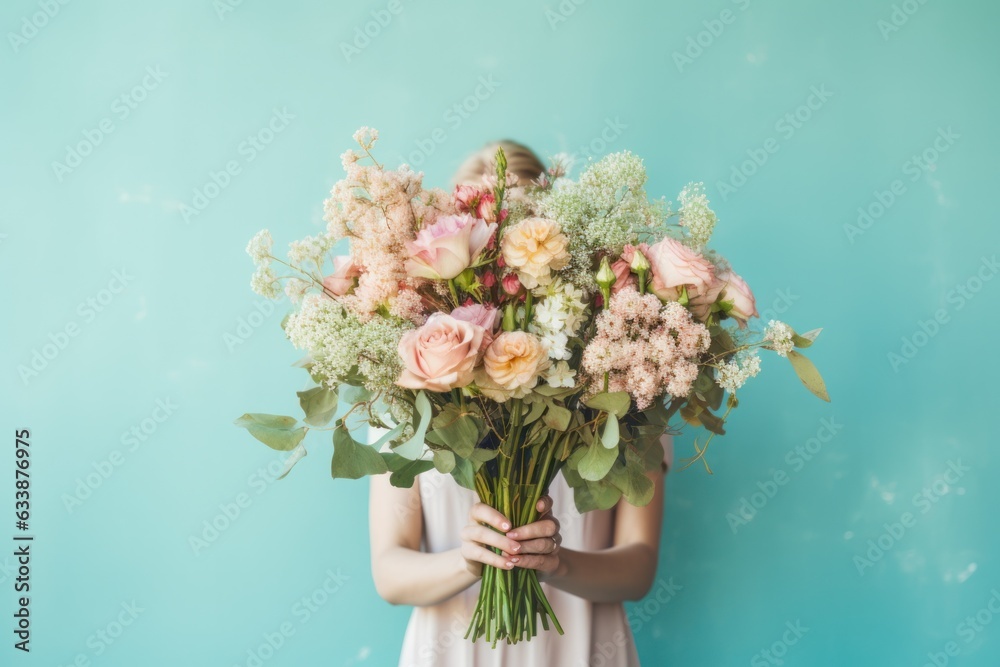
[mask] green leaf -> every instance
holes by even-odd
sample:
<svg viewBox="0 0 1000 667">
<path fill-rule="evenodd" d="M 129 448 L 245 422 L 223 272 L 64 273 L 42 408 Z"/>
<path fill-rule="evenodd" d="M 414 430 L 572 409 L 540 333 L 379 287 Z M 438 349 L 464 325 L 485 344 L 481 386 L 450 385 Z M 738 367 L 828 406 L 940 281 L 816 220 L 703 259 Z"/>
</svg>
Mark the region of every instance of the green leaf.
<svg viewBox="0 0 1000 667">
<path fill-rule="evenodd" d="M 600 410 L 613 414 L 620 418 L 625 416 L 630 408 L 631 402 L 630 395 L 626 392 L 601 392 L 585 401 L 585 405 L 593 409 Z"/>
<path fill-rule="evenodd" d="M 802 348 L 810 347 L 818 337 L 822 330 L 822 328 L 817 328 L 801 334 L 793 333 L 792 340 L 795 347 Z"/>
<path fill-rule="evenodd" d="M 298 461 L 307 455 L 307 451 L 304 445 L 300 443 L 285 460 L 283 470 L 277 478 L 278 479 L 283 479 L 290 471 Z"/>
<path fill-rule="evenodd" d="M 474 478 L 475 472 L 473 464 L 470 460 L 462 458 L 457 458 L 455 462 L 455 466 L 451 473 L 458 484 L 463 487 L 471 490 L 475 490 L 475 485 Z"/>
<path fill-rule="evenodd" d="M 436 450 L 433 454 L 433 465 L 441 474 L 448 474 L 456 467 L 456 458 L 454 452 L 447 450 Z"/>
<path fill-rule="evenodd" d="M 304 421 L 311 426 L 321 427 L 326 425 L 332 419 L 336 412 L 338 404 L 338 392 L 333 390 L 320 386 L 303 391 L 297 392 L 300 404 L 305 415 Z"/>
<path fill-rule="evenodd" d="M 581 478 L 590 481 L 599 481 L 605 477 L 618 457 L 618 448 L 605 448 L 601 442 L 596 441 L 582 449 L 583 453 L 578 460 L 576 468 Z"/>
<path fill-rule="evenodd" d="M 601 442 L 605 448 L 617 448 L 620 438 L 620 431 L 618 418 L 613 413 L 608 413 L 608 417 L 601 434 Z"/>
<path fill-rule="evenodd" d="M 574 502 L 579 513 L 584 513 L 594 510 L 606 510 L 615 506 L 621 498 L 622 494 L 620 490 L 606 481 L 600 482 L 584 482 L 578 486 L 574 487 Z"/>
<path fill-rule="evenodd" d="M 433 463 L 428 460 L 410 460 L 391 452 L 385 452 L 380 455 L 386 463 L 388 468 L 392 473 L 390 477 L 390 484 L 396 487 L 403 488 L 412 488 L 416 476 L 434 467 Z"/>
<path fill-rule="evenodd" d="M 545 425 L 554 430 L 565 431 L 569 426 L 570 421 L 572 417 L 572 412 L 566 408 L 553 403 L 549 405 L 548 409 L 543 417 L 543 421 Z"/>
<path fill-rule="evenodd" d="M 235 420 L 234 424 L 247 430 L 255 438 L 272 448 L 281 451 L 291 451 L 300 443 L 305 436 L 307 429 L 304 427 L 294 428 L 298 422 L 294 417 L 254 413 L 248 413 Z"/>
<path fill-rule="evenodd" d="M 334 454 L 331 463 L 331 473 L 334 478 L 358 479 L 368 475 L 380 474 L 388 471 L 388 467 L 385 461 L 373 447 L 355 441 L 341 421 L 333 433 Z"/>
<path fill-rule="evenodd" d="M 803 355 L 793 350 L 789 352 L 788 357 L 797 375 L 807 389 L 819 398 L 825 401 L 831 402 L 824 382 L 819 372 L 811 361 Z"/>
<path fill-rule="evenodd" d="M 355 404 L 369 401 L 372 397 L 372 393 L 364 387 L 351 384 L 340 384 L 340 394 L 343 400 L 348 404 Z"/>
<path fill-rule="evenodd" d="M 536 401 L 531 404 L 531 409 L 525 417 L 522 423 L 526 426 L 531 424 L 540 418 L 546 407 L 546 403 L 542 401 Z"/>
<path fill-rule="evenodd" d="M 622 492 L 628 502 L 637 506 L 643 506 L 649 503 L 654 493 L 654 483 L 645 473 L 638 462 L 626 459 L 626 465 L 615 465 L 609 473 L 607 480 Z"/>
<path fill-rule="evenodd" d="M 459 406 L 454 404 L 447 404 L 432 421 L 432 428 L 426 435 L 426 441 L 432 444 L 448 448 L 459 456 L 465 458 L 469 457 L 479 440 L 483 422 L 474 414 L 469 412 L 463 412 Z"/>
<path fill-rule="evenodd" d="M 415 409 L 420 419 L 411 438 L 394 449 L 395 452 L 404 457 L 413 460 L 420 458 L 424 450 L 426 432 L 431 420 L 432 412 L 432 405 L 424 392 L 420 391 L 416 396 Z"/>
</svg>

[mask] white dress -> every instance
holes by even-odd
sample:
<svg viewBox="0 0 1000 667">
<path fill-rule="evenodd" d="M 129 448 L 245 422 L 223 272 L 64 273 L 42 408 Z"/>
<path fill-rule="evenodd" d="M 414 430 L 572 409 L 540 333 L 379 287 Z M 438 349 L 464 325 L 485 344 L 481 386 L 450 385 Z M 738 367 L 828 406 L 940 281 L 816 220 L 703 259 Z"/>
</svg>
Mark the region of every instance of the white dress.
<svg viewBox="0 0 1000 667">
<path fill-rule="evenodd" d="M 587 667 L 598 664 L 608 667 L 636 667 L 640 663 L 622 603 L 594 603 L 542 583 L 546 595 L 565 633 L 562 637 L 550 626 L 549 632 L 539 627 L 539 634 L 529 641 L 510 645 L 498 643 L 495 650 L 482 638 L 474 644 L 464 637 L 477 602 L 480 587 L 479 582 L 439 604 L 414 608 L 406 630 L 399 667 Z M 451 477 L 433 469 L 417 476 L 423 515 L 423 551 L 435 553 L 460 547 L 459 531 L 467 522 L 470 508 L 478 499 L 475 493 L 458 485 Z M 582 515 L 576 510 L 571 489 L 560 473 L 550 487 L 554 516 L 560 520 L 563 547 L 578 550 L 601 550 L 613 546 L 614 510 L 595 510 Z M 664 436 L 665 464 L 671 466 L 673 455 L 671 439 Z"/>
</svg>

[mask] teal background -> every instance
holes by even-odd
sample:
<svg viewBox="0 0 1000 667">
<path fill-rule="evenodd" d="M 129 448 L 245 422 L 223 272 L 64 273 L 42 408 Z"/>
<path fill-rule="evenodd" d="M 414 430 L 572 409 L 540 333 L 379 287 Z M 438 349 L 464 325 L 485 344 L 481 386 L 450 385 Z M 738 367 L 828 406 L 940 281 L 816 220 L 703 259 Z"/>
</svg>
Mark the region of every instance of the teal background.
<svg viewBox="0 0 1000 667">
<path fill-rule="evenodd" d="M 646 158 L 650 193 L 671 198 L 690 180 L 704 180 L 721 220 L 715 242 L 756 290 L 759 308 L 802 329 L 825 327 L 811 355 L 825 375 L 834 402 L 824 405 L 804 391 L 785 362 L 771 355 L 711 452 L 712 477 L 697 467 L 670 474 L 658 593 L 629 608 L 646 665 L 926 665 L 994 665 L 1000 660 L 1000 585 L 995 439 L 990 417 L 998 368 L 994 330 L 1000 284 L 988 262 L 1000 241 L 993 202 L 997 140 L 997 4 L 910 0 L 891 2 L 555 2 L 455 3 L 405 0 L 359 54 L 342 51 L 388 2 L 325 3 L 244 1 L 224 11 L 214 2 L 130 3 L 15 0 L 0 8 L 3 133 L 0 258 L 4 291 L 2 507 L 12 507 L 13 430 L 31 429 L 33 642 L 30 656 L 12 650 L 13 558 L 0 556 L 4 665 L 244 665 L 266 636 L 288 622 L 295 631 L 264 665 L 394 665 L 409 611 L 380 601 L 370 577 L 365 483 L 329 480 L 329 443 L 310 438 L 312 453 L 286 481 L 270 482 L 275 455 L 230 423 L 246 410 L 294 414 L 305 378 L 278 326 L 285 306 L 259 317 L 244 246 L 260 227 L 270 227 L 279 246 L 322 229 L 322 200 L 341 172 L 338 157 L 360 124 L 381 129 L 380 155 L 388 164 L 409 160 L 442 186 L 465 154 L 502 135 L 528 143 L 544 155 L 632 150 Z M 186 223 L 182 207 L 232 160 L 240 172 Z M 53 168 L 104 119 L 114 128 L 69 174 Z M 240 143 L 267 126 L 276 108 L 295 116 L 252 161 Z M 239 515 L 205 547 L 191 547 L 194 537 L 240 500 Z M 794 126 L 781 119 L 807 102 L 813 87 L 833 94 Z M 117 98 L 142 85 L 148 67 L 161 69 L 127 115 Z M 458 117 L 452 106 L 475 94 L 481 76 L 495 83 L 470 112 Z M 894 201 L 862 230 L 857 210 L 888 199 L 898 179 Z M 922 168 L 910 162 L 950 129 L 952 137 Z M 322 588 L 332 571 L 334 593 L 310 610 L 300 601 Z M 755 154 L 761 163 L 738 189 L 732 176 Z M 90 474 L 95 483 L 85 500 L 66 506 Z M 51 357 L 36 375 L 21 375 L 45 349 Z M 692 452 L 689 432 L 676 441 L 679 458 Z M 4 509 L 3 541 L 14 533 L 12 511 Z M 785 624 L 809 629 L 792 645 Z M 806 462 L 794 449 L 811 446 L 816 453 Z M 125 436 L 145 426 L 144 441 Z M 678 66 L 674 53 L 696 55 Z"/>
</svg>

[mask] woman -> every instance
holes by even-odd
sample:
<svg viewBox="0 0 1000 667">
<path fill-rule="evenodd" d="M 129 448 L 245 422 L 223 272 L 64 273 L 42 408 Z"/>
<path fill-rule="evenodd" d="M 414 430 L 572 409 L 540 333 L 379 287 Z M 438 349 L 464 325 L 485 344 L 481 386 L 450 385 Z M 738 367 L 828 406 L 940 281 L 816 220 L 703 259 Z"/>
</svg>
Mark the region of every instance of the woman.
<svg viewBox="0 0 1000 667">
<path fill-rule="evenodd" d="M 655 488 L 653 500 L 641 509 L 622 501 L 612 509 L 581 514 L 576 510 L 571 489 L 560 474 L 552 483 L 549 494 L 539 501 L 540 520 L 512 530 L 509 517 L 478 501 L 475 493 L 433 469 L 420 475 L 411 489 L 391 487 L 387 475 L 372 477 L 370 488 L 370 527 L 373 576 L 378 593 L 390 603 L 415 606 L 404 639 L 400 667 L 434 666 L 457 667 L 505 666 L 538 667 L 634 666 L 640 664 L 622 603 L 643 598 L 650 589 L 656 573 L 663 508 L 664 476 L 672 461 L 672 440 L 664 435 L 665 458 L 660 472 L 649 473 Z M 495 650 L 482 640 L 474 644 L 464 638 L 477 601 L 483 563 L 510 570 L 515 567 L 535 569 L 565 634 L 541 630 L 535 638 L 514 645 L 498 644 Z M 543 174 L 544 166 L 530 149 L 510 141 L 487 145 L 464 163 L 455 176 L 456 183 L 481 183 L 483 176 L 491 171 L 497 146 L 503 146 L 510 171 L 526 184 Z M 501 548 L 500 555 L 487 547 Z"/>
</svg>

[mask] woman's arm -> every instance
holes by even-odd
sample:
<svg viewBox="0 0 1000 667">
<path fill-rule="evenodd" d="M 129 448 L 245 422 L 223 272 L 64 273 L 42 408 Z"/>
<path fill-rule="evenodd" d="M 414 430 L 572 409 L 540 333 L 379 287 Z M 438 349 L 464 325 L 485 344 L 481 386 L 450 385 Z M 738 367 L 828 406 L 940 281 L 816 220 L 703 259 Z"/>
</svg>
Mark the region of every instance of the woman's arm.
<svg viewBox="0 0 1000 667">
<path fill-rule="evenodd" d="M 423 526 L 418 477 L 412 488 L 399 488 L 391 486 L 388 473 L 371 477 L 369 514 L 372 569 L 375 586 L 380 596 L 390 603 L 423 606 L 436 604 L 466 589 L 480 577 L 483 563 L 510 570 L 520 559 L 516 556 L 507 556 L 508 550 L 515 553 L 521 548 L 517 542 L 482 524 L 489 524 L 501 531 L 509 529 L 510 525 L 501 513 L 481 503 L 474 505 L 470 513 L 469 524 L 461 529 L 462 547 L 438 553 L 428 553 L 420 551 Z M 484 543 L 505 550 L 504 557 L 486 548 Z"/>
</svg>

